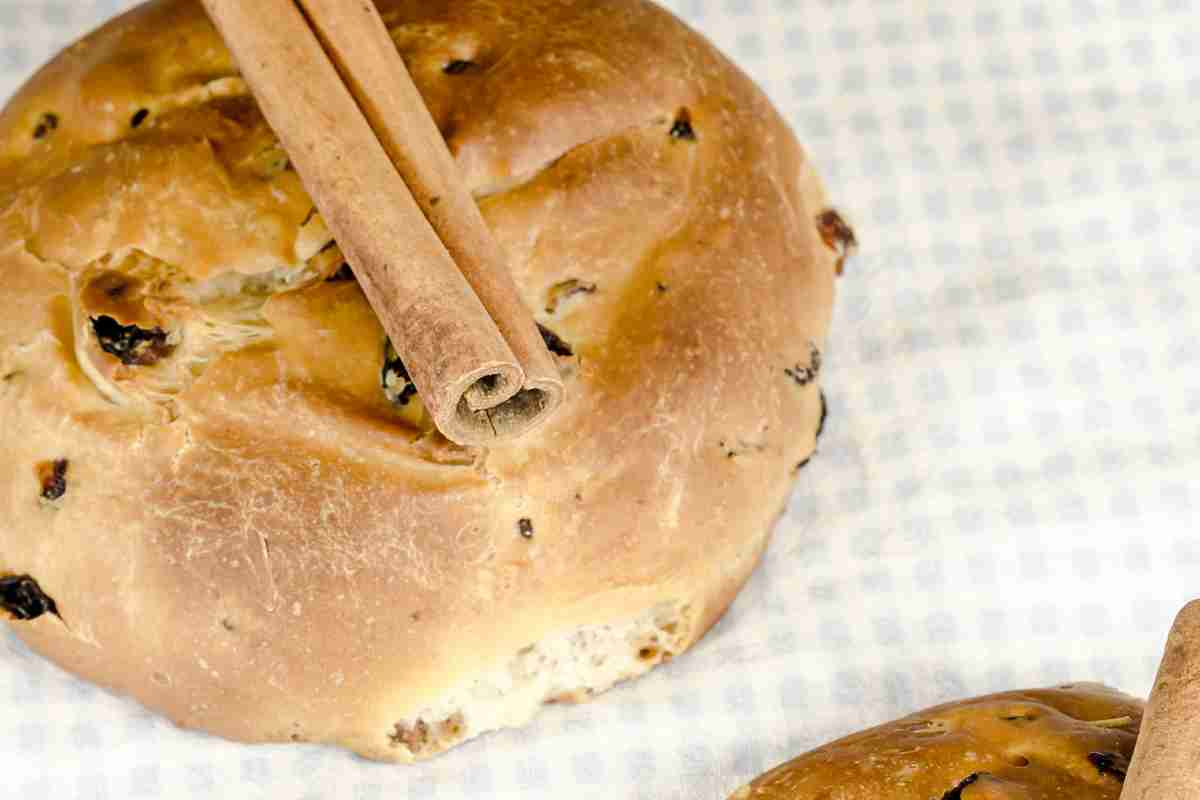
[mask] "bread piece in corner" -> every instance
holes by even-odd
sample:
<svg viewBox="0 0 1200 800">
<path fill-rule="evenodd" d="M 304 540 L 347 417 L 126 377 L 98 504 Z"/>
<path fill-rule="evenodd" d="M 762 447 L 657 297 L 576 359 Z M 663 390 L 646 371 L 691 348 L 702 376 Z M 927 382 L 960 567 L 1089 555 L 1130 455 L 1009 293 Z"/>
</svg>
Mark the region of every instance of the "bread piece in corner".
<svg viewBox="0 0 1200 800">
<path fill-rule="evenodd" d="M 1052 688 L 996 694 L 933 707 L 893 722 L 832 742 L 771 770 L 733 794 L 729 800 L 1041 800 L 1118 800 L 1136 742 L 1144 710 L 1144 702 L 1098 684 L 1081 683 Z"/>
</svg>

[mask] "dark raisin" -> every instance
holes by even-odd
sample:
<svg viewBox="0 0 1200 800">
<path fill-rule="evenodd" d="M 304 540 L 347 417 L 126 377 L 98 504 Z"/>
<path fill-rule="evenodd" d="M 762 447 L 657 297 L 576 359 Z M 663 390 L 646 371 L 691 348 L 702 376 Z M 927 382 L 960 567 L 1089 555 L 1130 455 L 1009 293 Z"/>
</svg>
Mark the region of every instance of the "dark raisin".
<svg viewBox="0 0 1200 800">
<path fill-rule="evenodd" d="M 814 345 L 810 343 L 810 357 L 808 366 L 798 363 L 793 367 L 784 369 L 785 374 L 789 376 L 801 387 L 808 385 L 819 376 L 822 364 L 822 356 L 820 350 Z"/>
<path fill-rule="evenodd" d="M 836 265 L 836 275 L 843 275 L 845 261 L 857 247 L 858 243 L 855 233 L 836 210 L 828 209 L 819 214 L 816 219 L 818 230 L 826 246 L 838 252 L 839 256 Z"/>
<path fill-rule="evenodd" d="M 957 785 L 943 795 L 942 800 L 962 800 L 962 794 L 966 788 L 978 781 L 981 775 L 987 773 L 973 773 L 965 778 Z"/>
<path fill-rule="evenodd" d="M 27 621 L 36 619 L 48 613 L 60 616 L 55 601 L 44 593 L 35 579 L 27 575 L 4 577 L 0 578 L 0 609 L 6 612 L 15 620 Z"/>
<path fill-rule="evenodd" d="M 381 381 L 384 393 L 390 402 L 397 406 L 406 406 L 413 397 L 417 395 L 417 390 L 404 364 L 388 339 L 385 344 L 384 363 L 381 374 Z"/>
<path fill-rule="evenodd" d="M 148 109 L 142 108 L 137 111 L 132 117 L 130 121 L 131 127 L 136 129 L 142 125 L 149 116 L 150 113 Z"/>
<path fill-rule="evenodd" d="M 538 326 L 539 331 L 548 350 L 552 353 L 558 356 L 569 357 L 574 355 L 573 349 L 562 339 L 554 332 L 539 323 Z"/>
<path fill-rule="evenodd" d="M 1108 775 L 1123 783 L 1129 767 L 1129 759 L 1119 753 L 1093 752 L 1088 755 L 1089 761 L 1098 771 L 1102 775 Z"/>
<path fill-rule="evenodd" d="M 670 289 L 667 285 L 661 282 L 656 282 L 655 288 L 658 293 L 665 293 Z"/>
<path fill-rule="evenodd" d="M 57 115 L 53 113 L 45 113 L 37 124 L 33 133 L 33 138 L 39 140 L 58 128 L 59 123 L 59 119 Z"/>
<path fill-rule="evenodd" d="M 41 484 L 41 497 L 46 500 L 51 501 L 57 500 L 64 496 L 67 487 L 66 478 L 69 462 L 65 459 L 58 459 L 51 462 L 45 462 L 38 466 L 38 473 Z"/>
<path fill-rule="evenodd" d="M 91 317 L 93 330 L 103 350 L 119 359 L 123 364 L 133 366 L 150 366 L 174 351 L 175 345 L 168 343 L 168 334 L 158 327 L 149 330 L 143 329 L 135 325 L 123 326 L 110 316 Z"/>
<path fill-rule="evenodd" d="M 343 282 L 356 280 L 354 274 L 348 263 L 342 263 L 338 270 L 327 278 L 327 282 Z"/>
<path fill-rule="evenodd" d="M 696 141 L 696 136 L 692 123 L 690 114 L 686 109 L 682 109 L 678 114 L 670 131 L 670 136 L 677 140 Z"/>
<path fill-rule="evenodd" d="M 431 196 L 429 199 L 429 204 L 431 207 L 435 207 L 439 204 L 441 200 L 441 196 Z"/>
<path fill-rule="evenodd" d="M 473 61 L 456 59 L 447 63 L 443 68 L 443 72 L 448 75 L 461 75 L 477 66 Z"/>
<path fill-rule="evenodd" d="M 521 518 L 518 522 L 518 531 L 521 536 L 526 539 L 532 539 L 534 534 L 533 524 L 530 518 Z"/>
<path fill-rule="evenodd" d="M 798 365 L 793 368 L 785 368 L 784 372 L 796 382 L 799 386 L 806 386 L 815 376 L 809 368 Z"/>
</svg>

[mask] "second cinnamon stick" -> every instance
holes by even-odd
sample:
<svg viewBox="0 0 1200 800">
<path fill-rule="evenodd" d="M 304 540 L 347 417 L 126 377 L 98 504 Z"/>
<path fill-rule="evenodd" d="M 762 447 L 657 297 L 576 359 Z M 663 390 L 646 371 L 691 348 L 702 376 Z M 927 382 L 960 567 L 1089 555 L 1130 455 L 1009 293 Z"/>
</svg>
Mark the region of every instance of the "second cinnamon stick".
<svg viewBox="0 0 1200 800">
<path fill-rule="evenodd" d="M 1170 633 L 1121 796 L 1122 800 L 1197 800 L 1200 796 L 1200 599 L 1186 606 L 1179 614 Z"/>
</svg>

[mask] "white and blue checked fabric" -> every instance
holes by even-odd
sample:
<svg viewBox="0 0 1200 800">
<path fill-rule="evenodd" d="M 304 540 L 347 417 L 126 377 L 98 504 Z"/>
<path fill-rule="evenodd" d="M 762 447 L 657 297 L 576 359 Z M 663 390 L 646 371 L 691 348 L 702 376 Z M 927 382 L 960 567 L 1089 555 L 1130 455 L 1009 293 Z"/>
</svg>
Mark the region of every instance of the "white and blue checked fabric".
<svg viewBox="0 0 1200 800">
<path fill-rule="evenodd" d="M 898 0 L 671 0 L 669 6 L 713 39 L 762 84 L 789 117 L 864 243 L 842 281 L 825 376 L 831 416 L 819 457 L 804 471 L 764 564 L 724 621 L 689 655 L 587 706 L 550 706 L 530 729 L 488 736 L 429 764 L 408 768 L 366 763 L 338 751 L 313 747 L 245 747 L 181 731 L 121 698 L 76 681 L 0 632 L 0 771 L 7 794 L 23 798 L 425 798 L 622 798 L 720 800 L 752 775 L 823 741 L 939 701 L 977 693 L 1073 680 L 1101 680 L 1135 693 L 1147 693 L 1173 612 L 1200 590 L 1200 52 L 1200 0 L 1025 0 L 909 3 Z M 130 3 L 119 0 L 0 0 L 0 94 L 6 95 L 62 45 Z"/>
</svg>

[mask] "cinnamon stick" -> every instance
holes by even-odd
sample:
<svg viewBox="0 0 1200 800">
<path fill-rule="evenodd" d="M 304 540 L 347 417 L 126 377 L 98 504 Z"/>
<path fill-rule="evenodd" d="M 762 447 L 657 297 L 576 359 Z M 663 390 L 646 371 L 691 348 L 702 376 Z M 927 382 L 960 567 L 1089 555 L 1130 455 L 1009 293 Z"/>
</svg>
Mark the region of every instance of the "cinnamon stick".
<svg viewBox="0 0 1200 800">
<path fill-rule="evenodd" d="M 480 287 L 512 286 L 512 295 L 491 294 L 492 308 L 487 308 L 430 222 L 366 116 L 309 24 L 335 16 L 337 31 L 363 31 L 365 15 L 346 16 L 347 8 L 323 9 L 309 21 L 292 0 L 203 0 L 262 109 L 342 250 L 439 429 L 450 439 L 463 444 L 484 444 L 519 436 L 546 418 L 562 402 L 562 385 L 545 349 L 530 348 L 520 332 L 535 327 L 530 313 L 521 303 L 502 260 L 477 255 L 488 242 L 451 237 L 459 257 L 472 264 Z M 419 127 L 403 121 L 389 128 L 405 141 L 410 160 L 417 164 L 440 158 L 427 138 L 416 138 Z M 448 199 L 461 182 L 453 172 L 443 173 Z M 415 107 L 429 116 L 418 94 Z"/>
<path fill-rule="evenodd" d="M 562 395 L 562 383 L 555 364 L 512 279 L 504 251 L 491 234 L 433 118 L 416 87 L 376 7 L 372 0 L 296 0 L 313 28 L 416 201 L 526 371 L 526 388 Z M 473 408 L 488 408 L 487 398 L 468 393 L 467 397 Z"/>
<path fill-rule="evenodd" d="M 1200 599 L 1186 606 L 1179 614 L 1170 633 L 1122 792 L 1121 800 L 1195 800 L 1200 797 Z"/>
</svg>

